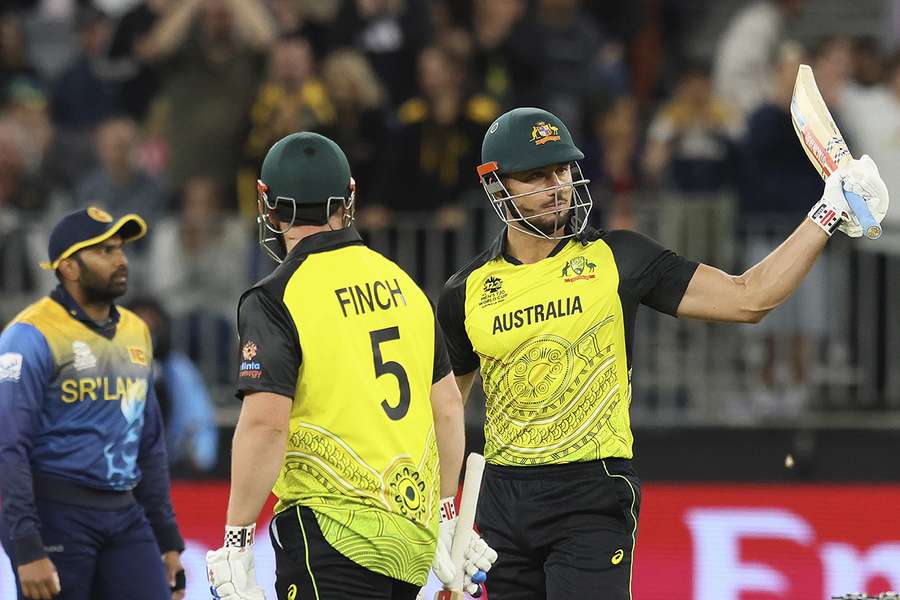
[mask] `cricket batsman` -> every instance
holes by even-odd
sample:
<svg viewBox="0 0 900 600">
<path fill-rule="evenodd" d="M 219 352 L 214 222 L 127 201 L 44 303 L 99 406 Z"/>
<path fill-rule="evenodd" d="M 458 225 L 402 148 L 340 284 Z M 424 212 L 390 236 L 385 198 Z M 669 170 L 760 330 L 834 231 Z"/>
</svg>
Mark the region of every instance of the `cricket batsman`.
<svg viewBox="0 0 900 600">
<path fill-rule="evenodd" d="M 489 128 L 482 143 L 482 163 L 477 170 L 490 203 L 506 226 L 494 243 L 446 283 L 437 310 L 463 399 L 470 393 L 476 370 L 480 370 L 486 399 L 485 444 L 486 471 L 477 514 L 478 529 L 500 557 L 491 573 L 490 596 L 496 600 L 631 599 L 634 556 L 641 500 L 640 483 L 632 465 L 632 435 L 629 416 L 636 313 L 640 304 L 676 317 L 725 322 L 755 323 L 788 298 L 799 285 L 836 230 L 856 238 L 863 232 L 841 188 L 860 194 L 879 223 L 888 209 L 888 192 L 873 161 L 865 155 L 829 176 L 822 199 L 809 199 L 814 208 L 785 241 L 746 273 L 735 275 L 681 257 L 635 231 L 596 231 L 586 224 L 593 203 L 578 162 L 584 158 L 561 119 L 540 108 L 518 108 L 501 115 Z"/>
<path fill-rule="evenodd" d="M 258 184 L 260 245 L 280 266 L 240 297 L 238 313 L 240 348 L 238 396 L 244 401 L 233 440 L 231 486 L 223 548 L 206 555 L 212 597 L 233 600 L 263 599 L 265 594 L 256 585 L 252 548 L 257 518 L 271 490 L 278 497 L 269 531 L 276 557 L 276 591 L 279 599 L 329 599 L 414 600 L 432 565 L 447 584 L 454 574 L 448 551 L 452 544 L 455 495 L 464 451 L 463 406 L 430 301 L 407 274 L 387 259 L 366 247 L 353 226 L 355 187 L 344 152 L 331 139 L 302 131 L 278 140 L 264 159 Z M 489 570 L 497 554 L 475 535 L 465 554 L 466 573 Z"/>
<path fill-rule="evenodd" d="M 133 313 L 114 304 L 127 290 L 128 264 L 123 245 L 145 235 L 147 228 L 142 218 L 133 214 L 116 219 L 101 209 L 92 207 L 66 215 L 53 229 L 49 239 L 49 260 L 41 266 L 54 270 L 60 283 L 53 292 L 20 312 L 0 335 L 0 541 L 13 564 L 20 600 L 156 600 L 184 598 L 185 580 L 180 555 L 184 548 L 170 500 L 170 483 L 162 420 L 152 381 L 152 350 L 148 326 Z"/>
</svg>

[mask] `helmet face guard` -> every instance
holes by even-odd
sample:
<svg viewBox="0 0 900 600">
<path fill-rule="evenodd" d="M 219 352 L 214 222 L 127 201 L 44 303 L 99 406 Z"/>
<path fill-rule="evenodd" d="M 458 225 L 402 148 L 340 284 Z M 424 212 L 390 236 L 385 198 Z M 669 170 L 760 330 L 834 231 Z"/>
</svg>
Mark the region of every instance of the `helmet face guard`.
<svg viewBox="0 0 900 600">
<path fill-rule="evenodd" d="M 356 187 L 355 180 L 351 177 L 348 185 L 349 193 L 348 197 L 332 196 L 322 205 L 300 205 L 295 198 L 280 196 L 270 201 L 268 194 L 269 188 L 263 181 L 257 179 L 257 203 L 258 213 L 257 218 L 258 242 L 265 253 L 277 263 L 282 263 L 288 253 L 284 240 L 284 234 L 296 225 L 317 225 L 328 224 L 330 229 L 334 230 L 330 222 L 333 202 L 339 202 L 344 211 L 342 218 L 342 228 L 349 228 L 355 220 L 355 199 Z M 270 219 L 270 213 L 281 211 L 281 215 L 287 215 L 288 205 L 290 209 L 290 219 L 281 223 L 280 229 Z M 315 216 L 316 210 L 324 210 L 324 220 Z M 336 212 L 338 206 L 334 204 Z"/>
<path fill-rule="evenodd" d="M 557 185 L 514 195 L 510 193 L 504 184 L 496 162 L 489 162 L 479 166 L 477 170 L 483 188 L 491 204 L 498 216 L 507 226 L 529 235 L 540 238 L 558 240 L 577 236 L 583 231 L 587 223 L 593 204 L 588 185 L 591 181 L 585 178 L 577 161 L 569 162 L 572 175 L 572 182 L 561 182 L 557 177 Z M 551 190 L 554 194 L 557 203 L 551 210 L 525 217 L 515 201 L 536 194 L 545 194 Z M 555 214 L 557 221 L 553 234 L 547 234 L 529 219 Z M 571 188 L 571 197 L 567 202 L 561 198 L 561 191 Z M 568 211 L 567 216 L 562 216 L 563 211 Z"/>
</svg>

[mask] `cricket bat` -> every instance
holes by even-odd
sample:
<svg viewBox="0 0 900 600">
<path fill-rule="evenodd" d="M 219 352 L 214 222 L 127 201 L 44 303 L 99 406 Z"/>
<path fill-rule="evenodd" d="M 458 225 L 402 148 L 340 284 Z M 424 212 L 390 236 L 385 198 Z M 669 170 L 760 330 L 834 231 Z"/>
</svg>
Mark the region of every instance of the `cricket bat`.
<svg viewBox="0 0 900 600">
<path fill-rule="evenodd" d="M 791 104 L 791 116 L 795 131 L 808 157 L 819 173 L 824 179 L 852 158 L 844 138 L 838 129 L 818 89 L 811 67 L 807 65 L 800 65 L 795 83 Z M 844 190 L 844 195 L 851 209 L 859 220 L 866 238 L 875 240 L 883 233 L 881 227 L 871 214 L 864 199 L 855 193 Z"/>
<path fill-rule="evenodd" d="M 435 596 L 435 600 L 464 600 L 463 586 L 464 572 L 464 553 L 470 542 L 472 535 L 477 504 L 485 463 L 484 457 L 476 453 L 470 453 L 466 462 L 466 469 L 457 522 L 450 554 L 455 568 L 455 577 L 449 588 L 439 591 Z"/>
</svg>

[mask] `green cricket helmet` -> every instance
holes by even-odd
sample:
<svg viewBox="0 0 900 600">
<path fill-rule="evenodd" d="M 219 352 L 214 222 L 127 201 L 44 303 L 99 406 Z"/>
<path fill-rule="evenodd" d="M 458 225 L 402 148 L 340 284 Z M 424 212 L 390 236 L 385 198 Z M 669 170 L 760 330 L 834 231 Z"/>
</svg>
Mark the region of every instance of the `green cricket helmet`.
<svg viewBox="0 0 900 600">
<path fill-rule="evenodd" d="M 549 239 L 560 239 L 579 235 L 585 226 L 593 203 L 588 188 L 590 181 L 584 177 L 578 161 L 584 158 L 582 151 L 576 146 L 568 129 L 558 117 L 546 110 L 530 107 L 521 107 L 506 112 L 494 121 L 485 135 L 482 147 L 482 163 L 476 170 L 488 198 L 501 220 L 509 226 L 528 234 Z M 503 182 L 503 177 L 515 173 L 537 169 L 558 164 L 568 164 L 571 168 L 572 183 L 557 181 L 557 185 L 516 195 L 510 193 Z M 516 200 L 523 197 L 554 190 L 558 205 L 548 211 L 526 217 L 520 212 Z M 555 213 L 559 220 L 552 234 L 544 232 L 528 219 Z M 567 195 L 566 190 L 571 190 L 571 198 L 560 197 Z"/>
<path fill-rule="evenodd" d="M 267 153 L 262 165 L 260 177 L 257 183 L 259 240 L 262 247 L 277 263 L 284 259 L 283 234 L 295 225 L 324 225 L 339 208 L 345 208 L 344 226 L 349 227 L 354 217 L 355 182 L 352 178 L 348 161 L 344 153 L 336 143 L 328 138 L 312 132 L 297 132 L 289 135 L 276 142 Z M 271 221 L 273 214 L 278 220 L 277 226 Z"/>
</svg>

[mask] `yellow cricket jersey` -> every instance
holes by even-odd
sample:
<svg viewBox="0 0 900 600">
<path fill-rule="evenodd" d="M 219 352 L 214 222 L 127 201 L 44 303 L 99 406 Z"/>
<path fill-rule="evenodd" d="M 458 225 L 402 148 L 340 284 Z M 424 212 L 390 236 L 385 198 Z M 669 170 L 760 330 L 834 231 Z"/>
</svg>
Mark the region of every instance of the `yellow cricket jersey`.
<svg viewBox="0 0 900 600">
<path fill-rule="evenodd" d="M 629 231 L 603 232 L 588 229 L 576 239 L 562 240 L 548 257 L 533 264 L 522 264 L 504 253 L 506 232 L 485 252 L 447 282 L 437 308 L 455 374 L 467 374 L 480 367 L 486 400 L 485 457 L 490 464 L 517 466 L 571 463 L 613 457 L 632 458 L 632 438 L 629 416 L 634 321 L 639 303 L 674 316 L 697 264 L 677 256 L 643 235 Z"/>
<path fill-rule="evenodd" d="M 298 504 L 313 509 L 325 539 L 344 556 L 373 571 L 414 584 L 423 585 L 436 548 L 439 495 L 439 468 L 430 397 L 431 384 L 451 372 L 430 301 L 406 273 L 389 260 L 365 246 L 354 229 L 316 234 L 302 240 L 272 274 L 243 295 L 239 308 L 240 357 L 239 395 L 262 391 L 273 392 L 293 398 L 288 445 L 282 468 L 273 490 L 278 499 L 276 513 Z"/>
</svg>

